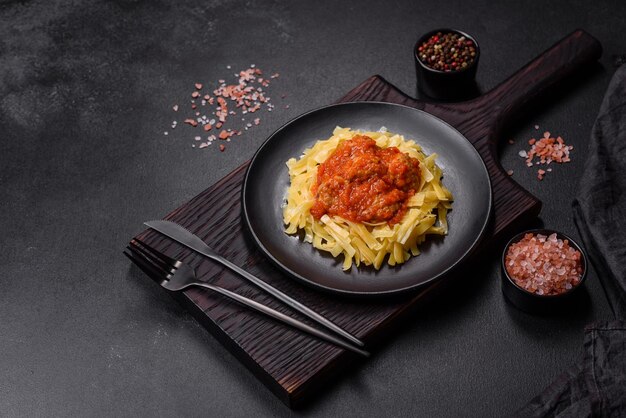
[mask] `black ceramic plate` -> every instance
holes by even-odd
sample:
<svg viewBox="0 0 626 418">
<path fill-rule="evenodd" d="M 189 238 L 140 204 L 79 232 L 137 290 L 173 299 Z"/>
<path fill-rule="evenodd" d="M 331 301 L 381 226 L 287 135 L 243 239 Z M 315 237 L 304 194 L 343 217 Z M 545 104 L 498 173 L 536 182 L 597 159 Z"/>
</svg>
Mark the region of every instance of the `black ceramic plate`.
<svg viewBox="0 0 626 418">
<path fill-rule="evenodd" d="M 307 113 L 289 122 L 270 136 L 254 155 L 245 177 L 242 196 L 243 215 L 252 236 L 260 248 L 273 262 L 290 275 L 308 284 L 334 292 L 357 295 L 381 295 L 405 291 L 436 280 L 466 258 L 478 243 L 485 230 L 490 216 L 492 199 L 490 181 L 483 161 L 471 143 L 461 134 L 445 122 L 427 113 L 400 105 L 371 102 L 355 102 L 328 106 Z M 385 265 L 378 271 L 371 267 L 363 266 L 344 272 L 342 267 L 343 255 L 336 259 L 330 255 L 319 251 L 296 236 L 286 235 L 282 220 L 282 207 L 289 183 L 288 169 L 285 164 L 290 157 L 299 158 L 305 148 L 311 147 L 317 140 L 329 138 L 335 126 L 348 127 L 354 130 L 375 131 L 384 126 L 391 132 L 404 135 L 408 139 L 414 139 L 427 154 L 438 153 L 437 163 L 444 172 L 443 183 L 454 195 L 453 209 L 449 213 L 449 234 L 444 237 L 430 237 L 420 248 L 422 253 L 399 266 L 391 267 Z"/>
</svg>

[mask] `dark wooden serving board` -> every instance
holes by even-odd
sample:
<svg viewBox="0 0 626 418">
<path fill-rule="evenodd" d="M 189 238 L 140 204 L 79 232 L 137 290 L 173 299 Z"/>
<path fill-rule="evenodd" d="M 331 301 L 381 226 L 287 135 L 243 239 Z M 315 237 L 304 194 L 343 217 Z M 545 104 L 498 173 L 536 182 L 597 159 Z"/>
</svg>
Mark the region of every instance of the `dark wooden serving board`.
<svg viewBox="0 0 626 418">
<path fill-rule="evenodd" d="M 502 126 L 531 100 L 582 66 L 596 61 L 601 55 L 600 43 L 581 29 L 563 39 L 493 90 L 473 100 L 460 103 L 441 104 L 418 101 L 404 94 L 379 76 L 370 77 L 337 102 L 379 101 L 403 104 L 429 112 L 454 126 L 474 145 L 484 160 L 491 178 L 494 201 L 493 220 L 483 245 L 507 233 L 507 229 L 534 218 L 540 210 L 541 202 L 508 177 L 497 161 L 497 143 Z M 312 308 L 363 340 L 371 347 L 406 313 L 416 306 L 444 281 L 438 282 L 408 294 L 382 299 L 350 299 L 325 293 L 306 287 L 283 274 L 256 249 L 242 222 L 240 201 L 241 187 L 247 165 L 246 163 L 185 204 L 169 213 L 164 218 L 180 223 L 198 235 L 228 259 Z M 352 354 L 268 319 L 200 288 L 171 294 L 282 400 L 291 407 L 297 405 L 355 358 Z M 224 287 L 306 321 L 304 317 L 291 310 L 229 271 L 151 230 L 147 230 L 135 237 L 160 250 L 195 266 L 201 279 Z"/>
</svg>

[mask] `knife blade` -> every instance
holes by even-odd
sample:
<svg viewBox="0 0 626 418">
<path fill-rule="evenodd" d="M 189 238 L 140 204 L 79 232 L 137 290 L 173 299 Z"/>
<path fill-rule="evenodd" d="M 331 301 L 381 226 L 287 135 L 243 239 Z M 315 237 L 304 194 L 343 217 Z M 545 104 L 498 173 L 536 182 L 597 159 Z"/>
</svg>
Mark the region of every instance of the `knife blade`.
<svg viewBox="0 0 626 418">
<path fill-rule="evenodd" d="M 319 324 L 331 330 L 357 345 L 364 346 L 363 342 L 316 312 L 260 279 L 246 271 L 219 255 L 200 238 L 196 235 L 184 227 L 174 222 L 165 220 L 145 221 L 145 225 L 169 237 L 179 243 L 211 259 L 220 263 L 267 292 L 289 306 L 310 318 Z"/>
</svg>

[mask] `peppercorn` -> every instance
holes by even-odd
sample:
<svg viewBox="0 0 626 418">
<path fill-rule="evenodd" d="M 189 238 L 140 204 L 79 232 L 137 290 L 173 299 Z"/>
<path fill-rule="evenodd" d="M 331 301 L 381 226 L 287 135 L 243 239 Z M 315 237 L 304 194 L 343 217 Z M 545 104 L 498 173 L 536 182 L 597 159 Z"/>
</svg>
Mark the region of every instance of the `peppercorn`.
<svg viewBox="0 0 626 418">
<path fill-rule="evenodd" d="M 418 56 L 425 65 L 433 69 L 446 72 L 456 71 L 460 71 L 465 69 L 474 62 L 476 55 L 476 44 L 471 40 L 460 34 L 452 32 L 446 33 L 438 32 L 418 47 Z"/>
</svg>

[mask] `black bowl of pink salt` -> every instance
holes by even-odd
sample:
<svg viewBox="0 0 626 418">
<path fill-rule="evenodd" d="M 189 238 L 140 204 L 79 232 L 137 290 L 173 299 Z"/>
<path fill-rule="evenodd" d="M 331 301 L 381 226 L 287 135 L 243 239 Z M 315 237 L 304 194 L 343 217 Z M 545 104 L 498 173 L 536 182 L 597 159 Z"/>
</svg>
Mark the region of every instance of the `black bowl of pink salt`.
<svg viewBox="0 0 626 418">
<path fill-rule="evenodd" d="M 418 87 L 419 91 L 434 99 L 447 100 L 454 100 L 467 98 L 477 90 L 475 79 L 480 53 L 480 49 L 476 40 L 465 32 L 453 29 L 437 29 L 424 34 L 417 42 L 414 48 L 414 55 Z"/>
<path fill-rule="evenodd" d="M 586 257 L 581 247 L 567 235 L 556 231 L 544 229 L 539 229 L 523 232 L 513 237 L 506 245 L 502 257 L 502 289 L 506 297 L 514 306 L 531 313 L 556 313 L 575 307 L 577 290 L 581 288 L 586 277 L 587 269 Z"/>
</svg>

